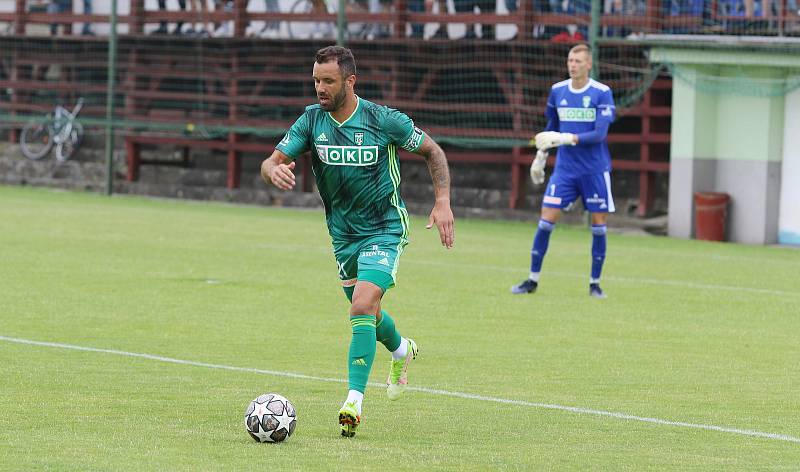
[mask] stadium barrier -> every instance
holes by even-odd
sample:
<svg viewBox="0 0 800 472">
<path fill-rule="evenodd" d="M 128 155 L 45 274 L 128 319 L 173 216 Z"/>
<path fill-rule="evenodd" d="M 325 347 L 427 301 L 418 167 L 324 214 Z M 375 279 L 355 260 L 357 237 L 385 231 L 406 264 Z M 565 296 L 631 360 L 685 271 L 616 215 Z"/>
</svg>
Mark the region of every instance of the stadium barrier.
<svg viewBox="0 0 800 472">
<path fill-rule="evenodd" d="M 561 11 L 544 10 L 522 1 L 511 12 L 501 4 L 497 12 L 444 14 L 409 12 L 409 0 L 398 0 L 385 12 L 346 11 L 345 22 L 337 27 L 335 11 L 256 12 L 244 1 L 203 16 L 196 12 L 146 11 L 141 0 L 124 5 L 117 19 L 121 33 L 112 57 L 106 37 L 110 17 L 98 3 L 94 14 L 26 12 L 25 1 L 17 0 L 13 11 L 0 12 L 0 21 L 11 25 L 11 33 L 0 37 L 0 118 L 16 131 L 27 121 L 51 110 L 55 102 L 72 102 L 83 96 L 87 104 L 79 120 L 86 126 L 112 126 L 131 146 L 132 179 L 143 162 L 138 155 L 141 145 L 220 149 L 228 154 L 228 186 L 237 186 L 241 155 L 248 150 L 261 153 L 267 148 L 249 143 L 275 142 L 314 96 L 309 70 L 314 51 L 338 37 L 356 53 L 359 69 L 358 92 L 362 97 L 403 110 L 446 147 L 452 162 L 497 164 L 511 167 L 510 207 L 517 207 L 525 190 L 531 154 L 530 137 L 544 126 L 543 111 L 550 85 L 565 78 L 565 53 L 574 42 L 584 39 L 595 25 L 598 29 L 595 66 L 599 79 L 613 88 L 620 115 L 609 136 L 615 170 L 631 174 L 639 196 L 638 214 L 649 214 L 655 189 L 669 172 L 671 75 L 681 77 L 682 69 L 670 64 L 650 64 L 647 36 L 654 34 L 761 33 L 776 36 L 797 34 L 798 21 L 787 0 L 778 0 L 776 14 L 765 16 L 754 10 L 730 20 L 731 6 L 718 0 L 700 2 L 647 0 L 604 3 L 602 12 L 591 16 L 588 1 L 559 2 Z M 212 37 L 156 34 L 160 23 L 216 23 Z M 34 26 L 64 25 L 64 36 L 36 36 Z M 81 23 L 90 22 L 99 36 L 68 35 Z M 268 40 L 255 33 L 271 24 L 279 25 Z M 495 25 L 495 40 L 482 37 Z M 424 26 L 421 37 L 415 36 L 415 24 Z M 402 153 L 402 159 L 417 159 Z"/>
</svg>

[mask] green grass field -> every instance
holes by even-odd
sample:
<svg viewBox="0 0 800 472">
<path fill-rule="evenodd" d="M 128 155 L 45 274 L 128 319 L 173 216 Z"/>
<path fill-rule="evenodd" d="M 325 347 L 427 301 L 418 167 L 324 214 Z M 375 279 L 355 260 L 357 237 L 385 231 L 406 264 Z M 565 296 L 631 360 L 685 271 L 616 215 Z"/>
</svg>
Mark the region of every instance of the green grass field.
<svg viewBox="0 0 800 472">
<path fill-rule="evenodd" d="M 390 404 L 378 384 L 386 378 L 389 355 L 380 345 L 365 402 L 364 420 L 355 439 L 340 438 L 335 415 L 346 393 L 346 355 L 350 334 L 347 299 L 342 295 L 322 212 L 94 195 L 0 186 L 0 470 L 422 470 L 800 470 L 800 250 L 611 234 L 603 285 L 610 298 L 598 301 L 587 296 L 590 236 L 586 229 L 560 226 L 553 235 L 538 294 L 512 297 L 508 288 L 527 274 L 533 223 L 456 220 L 456 248 L 446 252 L 421 218 L 412 219 L 412 241 L 402 258 L 397 287 L 383 299 L 402 333 L 416 339 L 421 354 L 410 370 L 411 385 L 421 388 Z M 283 445 L 257 444 L 246 434 L 242 421 L 245 406 L 258 394 L 275 391 L 291 399 L 299 412 L 296 433 Z"/>
</svg>

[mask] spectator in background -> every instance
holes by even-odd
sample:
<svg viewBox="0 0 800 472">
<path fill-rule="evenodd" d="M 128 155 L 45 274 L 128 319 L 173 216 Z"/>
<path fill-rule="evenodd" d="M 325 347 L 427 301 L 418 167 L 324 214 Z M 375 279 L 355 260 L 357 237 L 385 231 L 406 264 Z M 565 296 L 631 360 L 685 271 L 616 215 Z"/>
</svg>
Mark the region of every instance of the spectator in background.
<svg viewBox="0 0 800 472">
<path fill-rule="evenodd" d="M 407 8 L 409 12 L 416 13 L 424 13 L 426 9 L 426 0 L 407 0 Z M 411 23 L 411 37 L 414 38 L 422 39 L 424 35 L 424 24 L 418 23 Z"/>
<path fill-rule="evenodd" d="M 83 24 L 82 31 L 81 35 L 95 36 L 91 28 L 91 23 L 88 21 Z M 84 12 L 82 12 L 86 15 L 92 15 L 92 0 L 83 0 Z"/>
<path fill-rule="evenodd" d="M 210 36 L 210 29 L 207 24 L 208 10 L 206 0 L 190 0 L 190 10 L 194 10 L 195 14 L 193 19 L 197 19 L 199 13 L 200 24 L 199 28 L 195 29 L 195 23 L 193 20 L 190 26 L 184 33 L 188 35 L 194 35 L 204 37 Z"/>
<path fill-rule="evenodd" d="M 257 32 L 254 28 L 249 35 L 258 36 L 262 38 L 278 38 L 280 35 L 280 22 L 276 21 L 266 21 L 260 31 L 259 29 Z M 264 12 L 279 12 L 280 10 L 278 0 L 264 0 Z M 247 4 L 250 3 L 246 0 L 245 9 L 247 9 Z M 233 5 L 232 1 L 230 5 Z"/>
<path fill-rule="evenodd" d="M 52 0 L 47 7 L 47 12 L 53 14 L 58 14 L 72 11 L 72 0 Z M 58 33 L 58 29 L 59 23 L 51 23 L 50 28 L 51 36 L 56 36 Z"/>
<path fill-rule="evenodd" d="M 407 4 L 409 12 L 420 13 L 427 11 L 434 13 L 434 5 L 438 5 L 438 14 L 442 15 L 448 13 L 447 0 L 408 0 Z M 424 29 L 425 25 L 420 23 L 412 23 L 411 28 L 411 37 L 422 39 L 424 36 Z M 437 29 L 430 39 L 447 39 L 448 37 L 446 25 L 437 24 Z"/>
<path fill-rule="evenodd" d="M 551 38 L 551 42 L 562 43 L 572 43 L 581 42 L 585 41 L 585 37 L 578 31 L 578 25 L 568 24 L 565 29 Z"/>
<path fill-rule="evenodd" d="M 370 25 L 366 31 L 367 37 L 368 39 L 381 38 L 385 38 L 390 36 L 389 24 L 379 23 Z M 384 11 L 388 11 L 391 7 L 391 0 L 367 0 L 367 11 L 372 14 L 381 13 Z"/>
<path fill-rule="evenodd" d="M 412 0 L 413 1 L 418 1 L 420 5 L 416 8 L 423 8 L 420 10 L 413 10 L 416 11 L 424 11 L 426 5 L 428 5 L 428 11 L 442 15 L 447 15 L 447 0 Z M 433 34 L 430 39 L 446 39 L 450 36 L 447 35 L 447 25 L 438 24 L 436 30 Z M 412 37 L 417 37 L 422 38 L 423 36 L 425 25 L 411 25 Z M 419 36 L 414 35 L 415 31 L 419 31 Z M 411 3 L 409 3 L 409 11 L 411 11 Z M 434 12 L 434 6 L 438 10 Z M 415 29 L 415 26 L 419 26 L 419 29 Z"/>
<path fill-rule="evenodd" d="M 604 13 L 607 15 L 613 15 L 626 17 L 635 16 L 641 16 L 644 12 L 644 7 L 639 0 L 604 0 Z M 609 26 L 603 28 L 603 35 L 607 37 L 626 37 L 630 35 L 632 31 L 628 26 Z"/>
<path fill-rule="evenodd" d="M 670 16 L 695 16 L 702 17 L 706 9 L 705 6 L 705 0 L 670 0 L 670 2 L 664 4 L 668 5 Z M 690 33 L 694 29 L 690 26 L 684 25 L 678 25 L 668 29 L 670 33 Z M 725 0 L 720 0 L 720 9 L 725 12 Z"/>
<path fill-rule="evenodd" d="M 482 14 L 492 14 L 496 13 L 496 4 L 495 0 L 454 0 L 455 11 L 458 13 L 473 13 L 476 5 Z M 481 39 L 495 39 L 495 26 L 492 24 L 481 24 Z M 468 24 L 465 39 L 474 39 L 477 37 L 475 29 L 475 25 Z"/>
<path fill-rule="evenodd" d="M 551 8 L 553 7 L 553 3 L 561 3 L 562 12 L 571 15 L 591 15 L 591 0 L 551 0 Z M 588 28 L 585 26 L 578 27 L 578 32 L 584 37 L 588 36 Z"/>
<path fill-rule="evenodd" d="M 167 23 L 168 22 L 162 21 L 159 26 L 159 28 L 154 31 L 153 34 L 168 34 Z M 181 33 L 183 25 L 183 21 L 178 21 L 175 28 L 172 33 L 176 35 L 182 34 Z M 166 0 L 158 0 L 158 6 L 160 11 L 166 11 Z M 178 0 L 179 7 L 181 11 L 186 11 L 186 0 Z"/>
<path fill-rule="evenodd" d="M 65 13 L 71 14 L 73 6 L 72 0 L 52 0 L 47 7 L 47 12 L 56 14 Z M 91 30 L 91 22 L 84 22 L 82 29 L 82 35 L 91 35 L 95 34 Z M 92 5 L 91 0 L 83 0 L 84 14 L 92 14 Z M 50 25 L 51 36 L 57 35 L 59 23 L 54 23 Z"/>
<path fill-rule="evenodd" d="M 213 31 L 215 37 L 229 37 L 233 35 L 233 21 L 225 20 L 220 23 L 213 23 Z M 225 13 L 233 12 L 234 4 L 233 0 L 213 0 L 214 10 L 216 11 L 222 9 Z"/>
</svg>

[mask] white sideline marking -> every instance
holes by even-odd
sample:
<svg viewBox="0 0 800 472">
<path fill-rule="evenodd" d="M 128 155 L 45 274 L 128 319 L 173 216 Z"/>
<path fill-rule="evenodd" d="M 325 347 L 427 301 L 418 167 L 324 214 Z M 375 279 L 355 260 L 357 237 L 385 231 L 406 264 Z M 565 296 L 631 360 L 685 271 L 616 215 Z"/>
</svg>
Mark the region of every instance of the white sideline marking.
<svg viewBox="0 0 800 472">
<path fill-rule="evenodd" d="M 780 434 L 703 424 L 698 424 L 645 417 L 607 411 L 517 400 L 460 392 L 426 388 L 422 387 L 407 387 L 411 390 L 430 394 L 520 406 L 563 411 L 657 424 L 662 425 L 708 430 L 796 443 L 800 443 L 800 438 Z M 81 351 L 103 353 L 159 361 L 169 363 L 216 369 L 263 374 L 316 381 L 338 383 L 347 383 L 342 379 L 320 377 L 302 374 L 251 368 L 230 366 L 185 360 L 147 354 L 108 349 L 94 348 L 60 343 L 36 341 L 10 337 L 0 336 L 0 341 L 37 346 L 60 348 Z M 369 383 L 370 386 L 383 387 L 386 384 L 374 383 Z"/>
</svg>

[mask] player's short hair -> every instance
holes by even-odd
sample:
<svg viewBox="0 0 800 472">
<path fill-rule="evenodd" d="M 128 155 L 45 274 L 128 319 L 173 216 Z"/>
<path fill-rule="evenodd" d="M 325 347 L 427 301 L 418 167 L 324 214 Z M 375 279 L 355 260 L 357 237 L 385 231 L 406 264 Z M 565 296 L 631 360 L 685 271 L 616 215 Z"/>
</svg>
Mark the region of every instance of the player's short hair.
<svg viewBox="0 0 800 472">
<path fill-rule="evenodd" d="M 334 61 L 338 64 L 343 78 L 345 78 L 356 74 L 356 66 L 354 57 L 350 49 L 339 46 L 328 46 L 317 51 L 315 58 L 316 63 L 323 64 Z"/>
<path fill-rule="evenodd" d="M 569 53 L 571 54 L 573 53 L 584 52 L 591 58 L 592 54 L 591 52 L 591 48 L 588 44 L 582 43 L 577 45 L 576 45 L 570 49 Z"/>
</svg>

